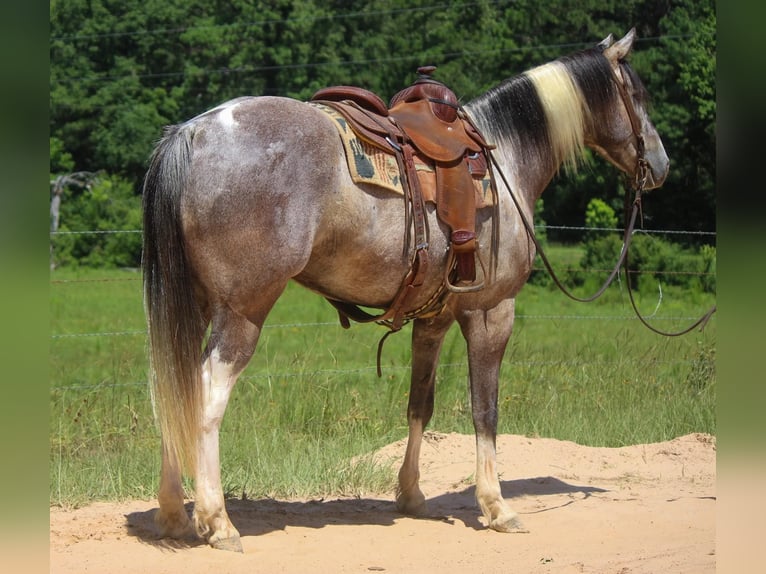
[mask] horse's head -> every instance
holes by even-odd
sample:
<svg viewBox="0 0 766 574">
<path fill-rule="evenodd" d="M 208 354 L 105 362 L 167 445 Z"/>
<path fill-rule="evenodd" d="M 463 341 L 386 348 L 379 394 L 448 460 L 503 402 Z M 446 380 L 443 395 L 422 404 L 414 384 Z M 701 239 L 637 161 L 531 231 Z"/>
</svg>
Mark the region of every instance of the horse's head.
<svg viewBox="0 0 766 574">
<path fill-rule="evenodd" d="M 661 186 L 667 176 L 669 168 L 669 160 L 660 137 L 650 119 L 646 109 L 648 99 L 645 88 L 626 60 L 632 48 L 635 37 L 635 29 L 631 29 L 622 39 L 615 42 L 611 34 L 599 44 L 611 68 L 614 81 L 617 87 L 618 99 L 611 107 L 611 116 L 607 121 L 593 122 L 592 132 L 586 136 L 586 144 L 624 172 L 637 175 L 640 155 L 640 149 L 643 145 L 643 156 L 646 167 L 646 177 L 644 189 L 652 189 Z"/>
</svg>

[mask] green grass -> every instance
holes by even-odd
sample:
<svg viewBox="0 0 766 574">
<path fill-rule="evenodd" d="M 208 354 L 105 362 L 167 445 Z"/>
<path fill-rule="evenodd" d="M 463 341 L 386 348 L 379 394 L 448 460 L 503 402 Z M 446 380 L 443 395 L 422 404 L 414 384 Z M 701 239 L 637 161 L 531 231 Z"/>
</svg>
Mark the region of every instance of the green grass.
<svg viewBox="0 0 766 574">
<path fill-rule="evenodd" d="M 226 493 L 254 497 L 353 495 L 393 488 L 394 472 L 377 466 L 363 455 L 406 435 L 406 408 L 409 389 L 409 327 L 387 339 L 382 355 L 383 378 L 375 376 L 375 357 L 378 340 L 387 332 L 378 326 L 353 324 L 348 332 L 338 325 L 336 312 L 323 299 L 292 284 L 270 315 L 256 354 L 234 390 L 221 430 L 222 476 Z M 715 315 L 704 331 L 668 339 L 650 332 L 634 318 L 625 293 L 616 285 L 594 304 L 573 303 L 553 287 L 526 286 L 518 299 L 516 327 L 502 367 L 499 393 L 499 432 L 564 439 L 590 445 L 615 446 L 665 440 L 691 432 L 715 433 Z M 159 437 L 153 422 L 146 381 L 145 339 L 140 277 L 135 271 L 60 270 L 52 273 L 50 369 L 50 503 L 74 506 L 95 499 L 149 498 L 155 496 L 159 470 Z M 472 433 L 464 343 L 457 328 L 451 329 L 445 342 L 437 379 L 436 410 L 429 429 Z M 664 289 L 654 323 L 670 331 L 687 325 L 712 304 L 712 296 Z M 648 289 L 639 296 L 642 312 L 651 315 L 660 300 L 659 290 Z M 570 251 L 562 250 L 556 257 L 573 259 Z"/>
</svg>

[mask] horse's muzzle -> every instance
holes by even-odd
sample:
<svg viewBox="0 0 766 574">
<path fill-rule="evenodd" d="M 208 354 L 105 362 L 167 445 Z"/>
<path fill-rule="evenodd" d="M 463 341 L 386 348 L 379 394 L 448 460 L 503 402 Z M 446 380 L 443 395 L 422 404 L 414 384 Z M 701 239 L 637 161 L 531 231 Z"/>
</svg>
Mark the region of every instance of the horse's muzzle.
<svg viewBox="0 0 766 574">
<path fill-rule="evenodd" d="M 644 188 L 646 190 L 658 188 L 663 184 L 668 174 L 670 164 L 669 159 L 664 150 L 665 149 L 661 149 L 654 152 L 647 153 L 646 158 L 648 165 L 647 176 Z"/>
</svg>

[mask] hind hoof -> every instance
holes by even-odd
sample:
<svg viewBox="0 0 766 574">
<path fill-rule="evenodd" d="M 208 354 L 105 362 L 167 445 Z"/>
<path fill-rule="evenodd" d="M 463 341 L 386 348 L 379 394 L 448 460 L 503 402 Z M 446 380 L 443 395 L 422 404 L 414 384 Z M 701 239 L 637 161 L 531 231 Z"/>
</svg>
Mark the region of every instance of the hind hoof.
<svg viewBox="0 0 766 574">
<path fill-rule="evenodd" d="M 232 537 L 209 541 L 209 543 L 214 549 L 227 551 L 234 552 L 243 553 L 243 549 L 240 537 Z"/>
<path fill-rule="evenodd" d="M 489 527 L 493 530 L 505 533 L 529 533 L 529 531 L 523 524 L 517 514 L 513 514 L 508 516 L 502 516 L 490 522 Z"/>
</svg>

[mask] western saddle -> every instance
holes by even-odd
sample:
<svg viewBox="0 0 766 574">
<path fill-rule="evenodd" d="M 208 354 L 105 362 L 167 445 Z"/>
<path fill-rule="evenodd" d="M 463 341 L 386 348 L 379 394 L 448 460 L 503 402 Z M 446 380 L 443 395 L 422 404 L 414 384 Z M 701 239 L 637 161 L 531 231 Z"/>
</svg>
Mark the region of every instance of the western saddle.
<svg viewBox="0 0 766 574">
<path fill-rule="evenodd" d="M 409 240 L 410 226 L 414 231 L 414 253 L 411 267 L 396 296 L 386 311 L 378 315 L 371 315 L 353 304 L 327 298 L 338 310 L 341 323 L 345 328 L 349 328 L 349 318 L 361 322 L 375 321 L 397 332 L 406 320 L 440 311 L 445 291 L 466 292 L 480 290 L 484 284 L 484 277 L 476 281 L 475 259 L 477 254 L 475 233 L 476 203 L 473 184 L 473 177 L 483 177 L 489 169 L 492 191 L 496 193 L 488 158 L 489 145 L 461 109 L 453 91 L 431 77 L 435 66 L 418 67 L 418 77 L 414 83 L 396 94 L 387 107 L 379 96 L 362 88 L 351 86 L 337 86 L 320 89 L 312 96 L 311 101 L 330 107 L 342 115 L 356 135 L 370 144 L 396 157 L 405 196 L 408 202 L 407 217 L 413 216 L 413 224 L 406 225 Z M 450 229 L 450 253 L 443 284 L 425 306 L 409 311 L 407 305 L 422 284 L 427 266 L 428 233 L 422 192 L 414 161 L 415 156 L 433 166 L 436 174 L 435 200 L 437 215 Z M 478 258 L 485 274 L 484 262 Z"/>
</svg>

